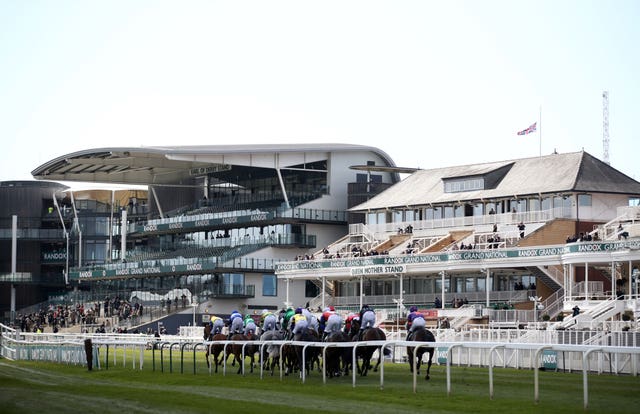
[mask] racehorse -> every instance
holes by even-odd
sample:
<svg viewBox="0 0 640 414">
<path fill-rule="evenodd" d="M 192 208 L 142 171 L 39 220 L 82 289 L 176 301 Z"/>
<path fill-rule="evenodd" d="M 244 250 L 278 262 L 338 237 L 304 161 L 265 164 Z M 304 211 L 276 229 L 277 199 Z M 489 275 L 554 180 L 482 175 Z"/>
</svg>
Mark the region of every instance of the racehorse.
<svg viewBox="0 0 640 414">
<path fill-rule="evenodd" d="M 416 373 L 420 375 L 420 366 L 422 361 L 422 357 L 425 352 L 429 352 L 429 357 L 427 365 L 427 372 L 424 380 L 430 380 L 430 370 L 434 353 L 434 347 L 421 347 L 415 354 Z M 432 332 L 422 327 L 420 327 L 414 331 L 410 341 L 421 342 L 435 342 L 436 340 Z M 414 364 L 414 347 L 407 347 L 407 353 L 411 372 L 413 372 Z"/>
<path fill-rule="evenodd" d="M 274 345 L 268 345 L 264 347 L 263 359 L 263 363 L 264 369 L 270 370 L 272 377 L 274 374 L 275 366 L 279 363 L 280 355 L 280 346 Z M 284 334 L 280 331 L 271 330 L 263 333 L 261 337 L 261 341 L 275 341 L 284 339 Z"/>
<path fill-rule="evenodd" d="M 209 344 L 206 348 L 206 352 L 205 356 L 208 368 L 210 368 L 209 356 L 213 355 L 215 366 L 215 373 L 219 372 L 218 371 L 218 366 L 222 363 L 222 359 L 224 355 L 224 345 L 220 344 Z M 204 330 L 204 337 L 205 341 L 209 341 L 214 342 L 227 340 L 227 336 L 223 334 L 219 333 L 214 335 L 212 334 L 210 325 L 206 323 Z"/>
<path fill-rule="evenodd" d="M 380 349 L 380 346 L 366 346 L 357 348 L 356 356 L 362 358 L 362 365 L 357 366 L 358 371 L 361 376 L 366 376 L 369 369 L 373 368 L 376 373 L 384 355 L 389 355 L 390 351 L 388 348 Z M 386 340 L 386 335 L 380 328 L 374 327 L 365 329 L 360 340 L 359 337 L 360 321 L 355 319 L 352 321 L 350 335 L 352 341 L 369 341 Z M 371 359 L 376 349 L 378 349 L 379 353 L 378 361 L 374 368 L 371 364 Z"/>
<path fill-rule="evenodd" d="M 245 345 L 241 344 L 232 344 L 231 349 L 234 356 L 234 361 L 237 361 L 239 363 L 239 367 L 238 374 L 244 374 L 244 366 L 242 357 L 243 347 L 244 345 L 244 356 L 250 358 L 250 373 L 253 373 L 253 370 L 255 362 L 255 353 L 258 352 L 258 346 L 249 344 Z M 258 338 L 252 333 L 247 336 L 238 333 L 233 335 L 230 340 L 233 341 L 253 341 Z"/>
<path fill-rule="evenodd" d="M 318 367 L 319 365 L 319 348 L 311 346 L 307 347 L 305 353 L 305 365 L 303 368 L 303 352 L 304 346 L 299 345 L 294 347 L 297 358 L 297 367 L 301 370 L 306 368 L 307 375 L 313 367 L 314 361 L 318 360 Z M 311 329 L 305 329 L 301 332 L 296 334 L 293 339 L 294 341 L 311 342 L 318 342 L 318 337 L 316 331 Z"/>
<path fill-rule="evenodd" d="M 324 363 L 328 374 L 330 378 L 334 376 L 340 376 L 343 372 L 345 376 L 349 376 L 349 366 L 351 362 L 351 357 L 352 353 L 351 348 L 345 347 L 328 347 L 327 349 Z M 332 333 L 326 337 L 325 342 L 350 342 L 349 337 L 342 331 Z"/>
</svg>

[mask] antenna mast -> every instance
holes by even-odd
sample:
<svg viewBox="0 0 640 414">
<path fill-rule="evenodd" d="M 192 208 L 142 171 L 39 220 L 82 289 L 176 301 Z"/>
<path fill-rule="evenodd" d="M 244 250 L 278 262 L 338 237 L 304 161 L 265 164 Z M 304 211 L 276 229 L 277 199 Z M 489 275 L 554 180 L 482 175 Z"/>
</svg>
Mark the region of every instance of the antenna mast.
<svg viewBox="0 0 640 414">
<path fill-rule="evenodd" d="M 603 91 L 602 95 L 603 101 L 603 160 L 606 164 L 610 164 L 609 157 L 609 99 L 609 95 L 608 91 Z"/>
</svg>

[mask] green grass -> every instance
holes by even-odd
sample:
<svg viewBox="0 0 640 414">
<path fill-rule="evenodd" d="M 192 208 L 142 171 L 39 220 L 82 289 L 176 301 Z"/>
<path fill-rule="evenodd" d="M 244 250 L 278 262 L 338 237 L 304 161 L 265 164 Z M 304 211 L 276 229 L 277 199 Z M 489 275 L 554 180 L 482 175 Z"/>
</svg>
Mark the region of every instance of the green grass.
<svg viewBox="0 0 640 414">
<path fill-rule="evenodd" d="M 152 370 L 151 358 L 147 353 L 144 370 L 132 370 L 130 356 L 124 368 L 120 357 L 115 367 L 111 358 L 109 369 L 88 371 L 85 367 L 49 363 L 0 360 L 0 412 L 5 413 L 212 413 L 294 413 L 298 414 L 329 413 L 414 413 L 418 412 L 447 413 L 463 412 L 468 413 L 574 413 L 583 412 L 582 374 L 576 373 L 540 372 L 540 402 L 535 405 L 533 391 L 533 370 L 494 369 L 494 400 L 489 400 L 488 369 L 452 367 L 452 395 L 447 396 L 445 367 L 433 365 L 430 381 L 418 378 L 418 393 L 412 393 L 412 378 L 406 364 L 386 364 L 384 389 L 380 390 L 378 373 L 372 373 L 366 378 L 358 377 L 356 389 L 352 387 L 351 376 L 331 379 L 324 385 L 320 374 L 314 371 L 303 385 L 297 375 L 286 377 L 281 381 L 278 374 L 260 379 L 258 370 L 243 377 L 235 373 L 237 369 L 229 367 L 226 377 L 221 373 L 209 375 L 203 362 L 204 356 L 198 355 L 197 375 L 193 375 L 193 359 L 185 358 L 184 373 L 180 374 L 180 363 L 174 361 L 173 372 L 169 372 L 167 354 L 164 363 L 164 372 L 160 371 L 159 357 L 156 353 L 156 372 Z M 640 402 L 640 378 L 628 376 L 589 375 L 589 412 L 636 413 Z"/>
</svg>

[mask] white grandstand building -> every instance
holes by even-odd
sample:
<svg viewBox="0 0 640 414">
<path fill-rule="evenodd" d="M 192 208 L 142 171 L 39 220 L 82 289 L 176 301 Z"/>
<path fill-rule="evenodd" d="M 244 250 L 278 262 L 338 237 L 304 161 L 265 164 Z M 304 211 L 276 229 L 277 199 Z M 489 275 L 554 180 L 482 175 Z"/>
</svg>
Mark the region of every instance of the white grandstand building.
<svg viewBox="0 0 640 414">
<path fill-rule="evenodd" d="M 446 315 L 457 329 L 476 324 L 504 327 L 538 324 L 558 329 L 627 329 L 640 315 L 638 282 L 640 257 L 640 183 L 583 151 L 572 153 L 416 171 L 407 178 L 350 210 L 366 215 L 365 223 L 352 223 L 348 233 L 315 252 L 310 260 L 298 260 L 276 265 L 277 278 L 288 283 L 303 280 L 318 281 L 323 290 L 311 303 L 313 307 L 332 305 L 344 309 L 357 309 L 366 303 L 374 306 L 387 321 L 397 321 L 411 304 L 423 309 L 434 325 Z M 369 172 L 385 170 L 371 165 Z M 572 309 L 577 306 L 581 312 L 574 317 Z"/>
</svg>

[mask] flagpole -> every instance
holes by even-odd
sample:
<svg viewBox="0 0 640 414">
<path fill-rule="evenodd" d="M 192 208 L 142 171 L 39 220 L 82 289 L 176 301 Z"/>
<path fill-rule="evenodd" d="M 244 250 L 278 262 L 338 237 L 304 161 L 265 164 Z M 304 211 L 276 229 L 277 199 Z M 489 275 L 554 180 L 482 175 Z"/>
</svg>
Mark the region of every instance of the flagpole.
<svg viewBox="0 0 640 414">
<path fill-rule="evenodd" d="M 539 107 L 539 155 L 541 158 L 541 142 L 542 133 L 541 114 L 541 104 Z"/>
</svg>

